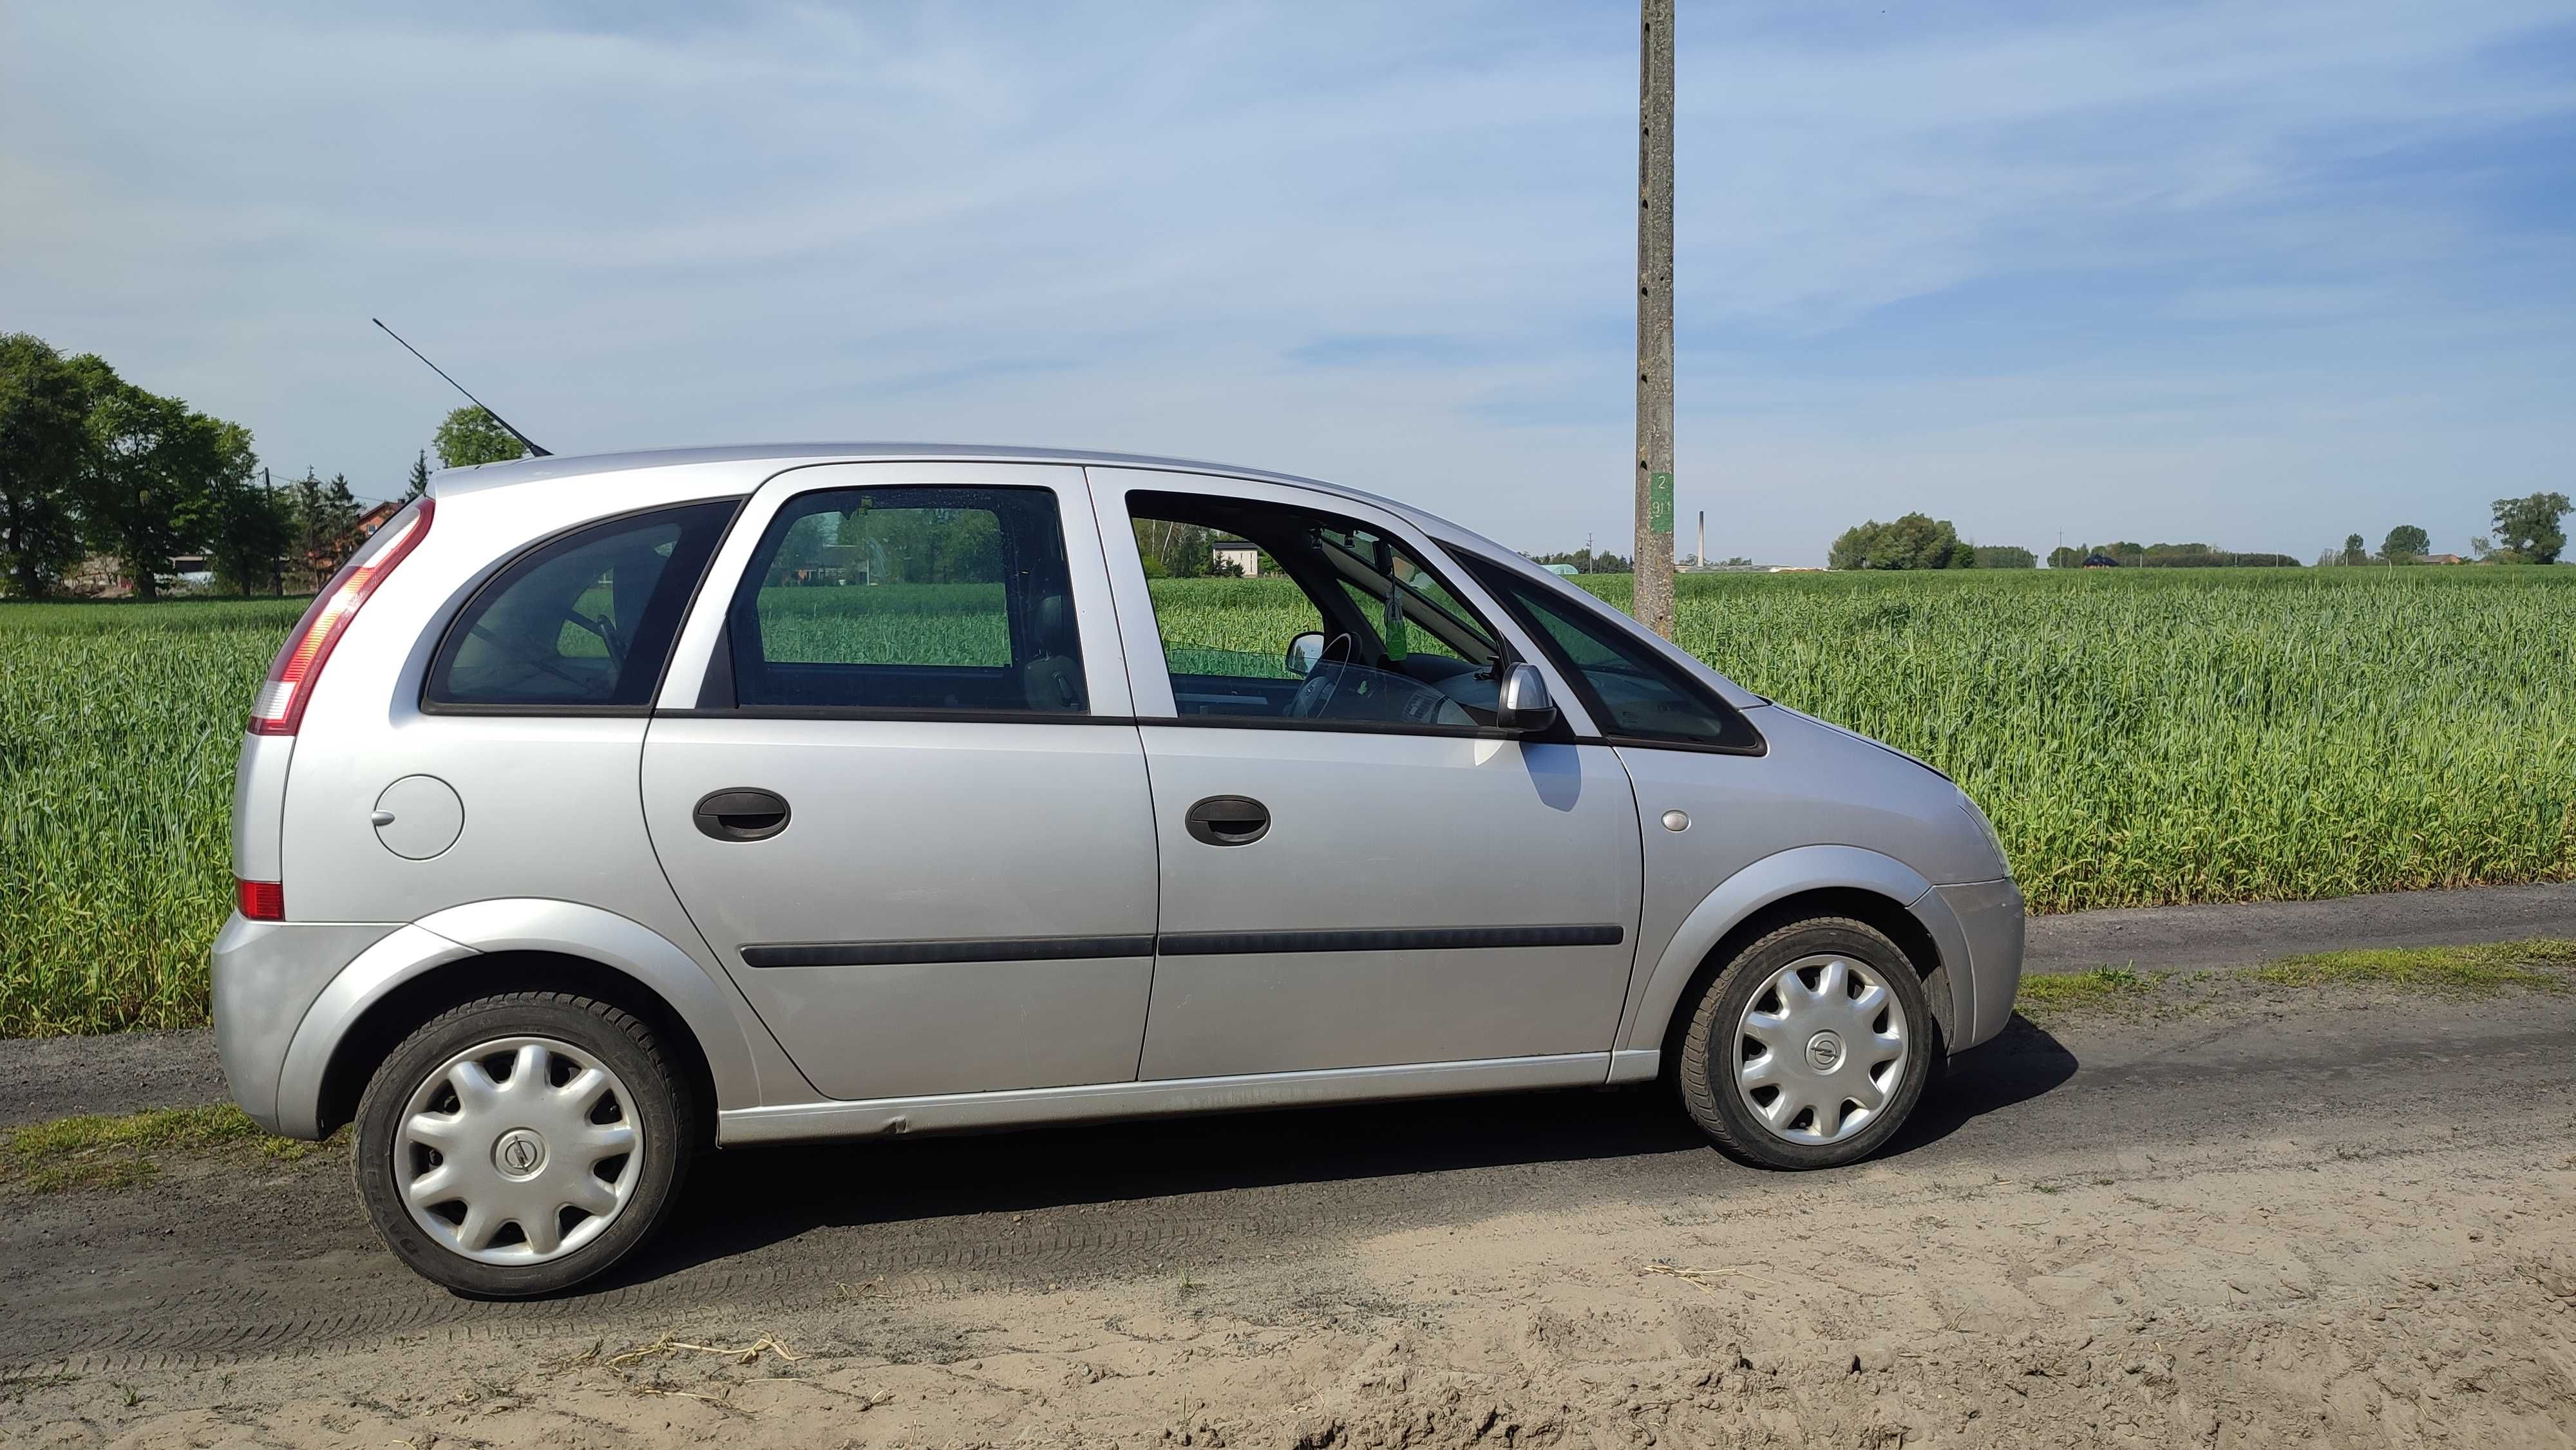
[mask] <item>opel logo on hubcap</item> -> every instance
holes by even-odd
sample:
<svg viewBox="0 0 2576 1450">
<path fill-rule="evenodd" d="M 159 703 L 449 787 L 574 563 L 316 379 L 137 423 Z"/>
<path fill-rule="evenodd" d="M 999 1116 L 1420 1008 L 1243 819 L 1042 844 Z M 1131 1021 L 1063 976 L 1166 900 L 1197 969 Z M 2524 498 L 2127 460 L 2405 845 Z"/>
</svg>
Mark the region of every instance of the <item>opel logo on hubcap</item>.
<svg viewBox="0 0 2576 1450">
<path fill-rule="evenodd" d="M 1830 1031 L 1817 1033 L 1806 1046 L 1807 1055 L 1812 1067 L 1819 1071 L 1831 1071 L 1843 1061 L 1844 1047 L 1838 1035 Z"/>
<path fill-rule="evenodd" d="M 505 1174 L 514 1178 L 530 1177 L 541 1169 L 546 1157 L 546 1148 L 542 1138 L 532 1131 L 522 1128 L 505 1133 L 495 1143 L 493 1153 L 494 1164 Z"/>
</svg>

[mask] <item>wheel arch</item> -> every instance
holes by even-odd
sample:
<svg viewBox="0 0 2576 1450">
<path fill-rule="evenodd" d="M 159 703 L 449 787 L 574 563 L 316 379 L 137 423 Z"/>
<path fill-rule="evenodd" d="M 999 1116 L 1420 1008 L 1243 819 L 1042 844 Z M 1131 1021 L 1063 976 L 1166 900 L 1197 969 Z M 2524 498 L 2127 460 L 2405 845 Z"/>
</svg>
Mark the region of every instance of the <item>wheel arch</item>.
<svg viewBox="0 0 2576 1450">
<path fill-rule="evenodd" d="M 1674 1035 L 1687 1019 L 1685 1004 L 1745 946 L 1788 922 L 1814 916 L 1849 916 L 1882 931 L 1904 951 L 1919 973 L 1944 1040 L 1956 1040 L 1956 1024 L 1974 1020 L 1965 950 L 1957 925 L 1926 878 L 1892 857 L 1853 846 L 1806 846 L 1779 853 L 1748 866 L 1710 891 L 1677 929 L 1641 988 L 1634 1013 L 1620 1040 L 1621 1077 L 1647 1075 L 1637 1070 L 1673 1062 Z"/>
<path fill-rule="evenodd" d="M 360 1099 L 377 1068 L 408 1035 L 447 1010 L 481 998 L 516 992 L 557 991 L 609 1002 L 646 1020 L 674 1062 L 694 1079 L 702 1102 L 712 1100 L 715 1079 L 705 1053 L 684 1017 L 648 982 L 592 959 L 558 952 L 521 950 L 471 954 L 404 980 L 375 1001 L 342 1033 L 323 1070 L 315 1108 L 317 1129 L 326 1134 L 353 1120 Z"/>
<path fill-rule="evenodd" d="M 759 1102 L 758 1066 L 731 997 L 694 958 L 656 932 L 602 909 L 558 901 L 490 901 L 444 910 L 394 933 L 354 961 L 324 990 L 295 1033 L 281 1076 L 280 1128 L 294 1136 L 320 1137 L 348 1120 L 369 1077 L 401 1038 L 446 1008 L 500 991 L 565 990 L 610 1001 L 649 1020 L 675 1056 L 696 1078 L 711 1108 Z"/>
</svg>

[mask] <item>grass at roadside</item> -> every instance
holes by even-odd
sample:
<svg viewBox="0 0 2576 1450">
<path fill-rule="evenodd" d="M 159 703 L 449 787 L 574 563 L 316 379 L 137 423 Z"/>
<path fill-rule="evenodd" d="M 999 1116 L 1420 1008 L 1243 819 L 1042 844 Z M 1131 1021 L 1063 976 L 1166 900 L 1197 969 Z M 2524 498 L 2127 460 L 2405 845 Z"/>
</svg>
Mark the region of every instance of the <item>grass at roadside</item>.
<svg viewBox="0 0 2576 1450">
<path fill-rule="evenodd" d="M 81 1115 L 0 1131 L 0 1185 L 38 1194 L 74 1188 L 123 1189 L 147 1183 L 160 1172 L 154 1153 L 189 1153 L 243 1145 L 274 1161 L 296 1161 L 319 1149 L 320 1144 L 270 1136 L 235 1106 L 225 1104 L 186 1108 L 159 1109 L 124 1115 Z"/>
<path fill-rule="evenodd" d="M 2536 938 L 2528 941 L 2447 947 L 2355 950 L 2295 957 L 2268 964 L 2251 974 L 2252 980 L 2283 987 L 2340 986 L 2393 986 L 2487 994 L 2510 986 L 2555 990 L 2569 986 L 2568 969 L 2576 968 L 2576 942 Z"/>
<path fill-rule="evenodd" d="M 2576 985 L 2576 941 L 2543 938 L 2512 942 L 2420 948 L 2347 950 L 2285 958 L 2242 973 L 2198 972 L 2187 975 L 2122 967 L 2024 976 L 2016 1003 L 2022 1014 L 2038 1022 L 2061 1021 L 2131 1007 L 2181 1004 L 2176 984 L 2204 985 L 2237 982 L 2278 989 L 2378 988 L 2429 992 L 2457 996 L 2488 996 L 2510 989 L 2562 991 Z"/>
<path fill-rule="evenodd" d="M 2065 1015 L 2102 1008 L 2119 1000 L 2149 994 L 2161 987 L 2165 973 L 2140 972 L 2132 968 L 2101 968 L 2079 973 L 2030 975 L 2022 979 L 2017 998 L 2017 1006 L 2028 1016 Z"/>
</svg>

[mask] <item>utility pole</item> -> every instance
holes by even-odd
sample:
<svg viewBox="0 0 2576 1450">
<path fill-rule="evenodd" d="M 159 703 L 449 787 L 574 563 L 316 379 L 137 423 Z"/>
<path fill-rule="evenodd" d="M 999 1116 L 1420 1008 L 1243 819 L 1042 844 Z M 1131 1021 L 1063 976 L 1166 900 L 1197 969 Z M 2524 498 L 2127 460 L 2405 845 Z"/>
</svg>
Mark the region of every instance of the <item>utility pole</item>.
<svg viewBox="0 0 2576 1450">
<path fill-rule="evenodd" d="M 1668 640 L 1674 635 L 1673 532 L 1674 524 L 1673 437 L 1673 372 L 1674 0 L 1641 0 L 1635 512 L 1634 617 Z"/>
<path fill-rule="evenodd" d="M 272 552 L 270 560 L 271 568 L 273 596 L 282 598 L 282 562 L 280 554 Z M 267 505 L 273 519 L 276 515 L 275 492 L 269 469 L 265 464 L 261 469 L 263 490 L 267 497 Z"/>
</svg>

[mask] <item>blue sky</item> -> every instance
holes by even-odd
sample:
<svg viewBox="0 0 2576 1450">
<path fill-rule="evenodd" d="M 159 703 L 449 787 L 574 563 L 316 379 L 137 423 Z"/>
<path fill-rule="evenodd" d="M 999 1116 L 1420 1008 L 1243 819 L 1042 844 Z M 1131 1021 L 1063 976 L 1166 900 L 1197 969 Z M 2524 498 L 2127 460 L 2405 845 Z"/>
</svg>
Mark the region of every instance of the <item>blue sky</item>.
<svg viewBox="0 0 2576 1450">
<path fill-rule="evenodd" d="M 136 381 L 250 425 L 274 467 L 347 472 L 362 493 L 390 492 L 453 398 L 365 322 L 379 314 L 555 450 L 818 437 L 1047 443 L 1212 457 L 1334 478 L 1415 500 L 1525 549 L 1628 539 L 1636 22 L 1631 4 L 1125 3 L 1093 5 L 62 5 L 0 10 L 0 325 L 105 355 Z M 2576 20 L 2559 3 L 1837 6 L 1681 4 L 1678 487 L 1683 521 L 1706 509 L 1711 553 L 1811 564 L 1846 524 L 1922 507 L 1984 543 L 2188 539 L 2300 555 L 2410 521 L 2461 550 L 2496 497 L 2576 484 Z"/>
</svg>

